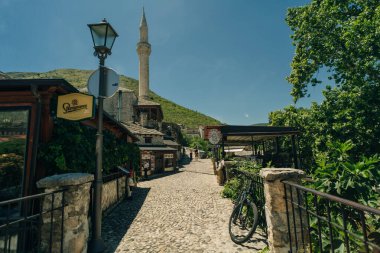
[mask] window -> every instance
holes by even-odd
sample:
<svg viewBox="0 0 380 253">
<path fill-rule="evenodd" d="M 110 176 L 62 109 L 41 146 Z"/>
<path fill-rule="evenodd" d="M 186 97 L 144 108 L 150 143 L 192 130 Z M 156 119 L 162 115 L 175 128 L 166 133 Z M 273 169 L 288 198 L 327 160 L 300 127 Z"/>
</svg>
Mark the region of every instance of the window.
<svg viewBox="0 0 380 253">
<path fill-rule="evenodd" d="M 152 137 L 144 137 L 145 143 L 150 144 L 148 143 L 152 143 Z"/>
<path fill-rule="evenodd" d="M 17 198 L 21 196 L 22 192 L 22 185 L 24 173 L 27 138 L 28 123 L 29 115 L 29 110 L 25 109 L 12 108 L 6 109 L 1 107 L 0 112 L 0 186 L 0 201 Z"/>
</svg>

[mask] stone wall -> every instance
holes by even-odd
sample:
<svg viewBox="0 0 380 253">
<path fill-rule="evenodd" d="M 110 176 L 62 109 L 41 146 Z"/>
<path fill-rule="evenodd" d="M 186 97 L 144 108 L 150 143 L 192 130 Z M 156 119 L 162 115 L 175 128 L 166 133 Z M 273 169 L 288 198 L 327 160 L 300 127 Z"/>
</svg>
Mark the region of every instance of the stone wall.
<svg viewBox="0 0 380 253">
<path fill-rule="evenodd" d="M 64 200 L 62 202 L 63 195 L 60 193 L 46 196 L 42 204 L 43 211 L 48 211 L 42 216 L 41 239 L 41 244 L 42 252 L 48 252 L 50 245 L 50 235 L 53 234 L 52 245 L 52 252 L 60 252 L 61 246 L 61 225 L 63 219 L 63 244 L 62 248 L 64 253 L 83 253 L 87 252 L 87 242 L 89 234 L 88 214 L 89 210 L 91 184 L 94 178 L 92 174 L 78 173 L 71 173 L 67 174 L 56 175 L 44 178 L 37 182 L 37 187 L 43 189 L 47 193 L 65 189 L 64 196 Z M 52 206 L 56 208 L 62 205 L 64 201 L 64 216 L 63 218 L 60 210 L 49 212 Z M 51 215 L 53 214 L 53 223 L 51 223 Z"/>
<path fill-rule="evenodd" d="M 123 176 L 123 177 L 115 179 L 111 181 L 104 183 L 103 182 L 102 195 L 102 211 L 104 211 L 119 201 L 123 199 L 126 193 L 126 182 L 127 184 L 126 176 Z"/>
<path fill-rule="evenodd" d="M 65 189 L 64 197 L 63 238 L 63 252 L 68 253 L 83 253 L 87 252 L 87 243 L 89 235 L 89 222 L 91 215 L 89 212 L 90 200 L 90 194 L 91 186 L 94 176 L 90 174 L 80 173 L 70 173 L 68 174 L 55 175 L 42 179 L 37 182 L 37 187 L 43 189 L 47 193 Z M 41 243 L 42 252 L 48 252 L 50 245 L 50 234 L 53 233 L 52 248 L 52 252 L 60 252 L 61 244 L 61 230 L 62 214 L 61 210 L 54 211 L 52 220 L 50 211 L 52 204 L 55 209 L 62 205 L 62 193 L 56 193 L 53 198 L 51 195 L 46 196 L 42 205 L 43 210 L 48 212 L 42 216 Z M 126 189 L 127 177 L 123 176 L 110 181 L 103 184 L 102 193 L 102 210 L 103 212 L 124 198 L 126 194 Z M 50 223 L 53 219 L 53 224 Z"/>
<path fill-rule="evenodd" d="M 119 88 L 118 92 L 117 92 L 111 97 L 105 99 L 104 102 L 104 110 L 117 120 L 118 118 L 119 110 L 120 110 L 120 117 L 120 121 L 125 122 L 130 122 L 134 120 L 133 117 L 134 108 L 133 108 L 137 103 L 137 98 L 133 91 L 123 88 Z M 119 96 L 121 96 L 120 99 L 121 105 L 120 109 L 119 108 Z"/>
<path fill-rule="evenodd" d="M 137 135 L 137 136 L 139 140 L 137 143 L 140 144 L 146 144 L 145 141 L 144 137 L 151 137 L 152 139 L 152 143 L 149 145 L 162 145 L 164 144 L 163 140 L 163 136 L 159 135 Z"/>
</svg>

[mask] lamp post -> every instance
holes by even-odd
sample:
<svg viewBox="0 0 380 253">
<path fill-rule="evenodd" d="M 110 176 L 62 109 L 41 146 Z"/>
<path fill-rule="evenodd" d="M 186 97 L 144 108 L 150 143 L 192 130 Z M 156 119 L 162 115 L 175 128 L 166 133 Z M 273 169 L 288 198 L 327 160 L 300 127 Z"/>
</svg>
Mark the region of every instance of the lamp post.
<svg viewBox="0 0 380 253">
<path fill-rule="evenodd" d="M 94 46 L 94 56 L 99 57 L 99 85 L 98 108 L 97 135 L 96 133 L 96 160 L 95 183 L 93 200 L 92 223 L 92 236 L 89 247 L 90 252 L 95 253 L 102 252 L 105 250 L 105 246 L 101 236 L 101 229 L 102 211 L 101 207 L 102 191 L 102 162 L 103 140 L 103 102 L 106 88 L 105 77 L 105 70 L 104 63 L 107 55 L 111 55 L 111 50 L 115 40 L 118 35 L 109 23 L 104 18 L 102 22 L 94 24 L 87 24 L 90 29 Z"/>
</svg>

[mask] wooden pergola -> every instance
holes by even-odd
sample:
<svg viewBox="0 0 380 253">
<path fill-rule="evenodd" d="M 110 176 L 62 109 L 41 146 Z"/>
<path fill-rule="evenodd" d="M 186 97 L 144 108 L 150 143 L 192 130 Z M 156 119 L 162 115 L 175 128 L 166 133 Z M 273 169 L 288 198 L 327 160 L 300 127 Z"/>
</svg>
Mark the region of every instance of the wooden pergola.
<svg viewBox="0 0 380 253">
<path fill-rule="evenodd" d="M 292 156 L 295 168 L 299 168 L 301 167 L 297 152 L 298 140 L 297 138 L 300 133 L 298 130 L 292 127 L 259 126 L 252 125 L 250 126 L 228 125 L 222 125 L 218 126 L 207 126 L 203 128 L 203 135 L 204 139 L 208 139 L 209 133 L 212 128 L 220 132 L 221 136 L 221 142 L 216 146 L 222 150 L 222 159 L 226 155 L 225 148 L 226 146 L 230 147 L 247 146 L 252 149 L 252 155 L 260 157 L 260 152 L 265 153 L 265 142 L 272 141 L 275 145 L 276 154 L 278 154 L 280 149 L 279 144 L 279 137 L 290 137 L 292 146 Z"/>
</svg>

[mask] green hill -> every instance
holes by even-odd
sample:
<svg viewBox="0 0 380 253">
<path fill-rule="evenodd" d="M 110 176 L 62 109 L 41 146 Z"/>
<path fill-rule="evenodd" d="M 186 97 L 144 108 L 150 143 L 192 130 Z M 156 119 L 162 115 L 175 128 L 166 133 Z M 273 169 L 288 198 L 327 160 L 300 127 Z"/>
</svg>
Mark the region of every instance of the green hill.
<svg viewBox="0 0 380 253">
<path fill-rule="evenodd" d="M 196 128 L 200 125 L 216 125 L 221 124 L 218 120 L 203 114 L 176 104 L 150 91 L 150 94 L 152 100 L 161 104 L 164 115 L 164 122 L 171 122 L 184 125 L 188 128 Z M 78 88 L 86 87 L 88 78 L 93 71 L 91 70 L 65 69 L 58 69 L 51 71 L 42 73 L 32 72 L 9 72 L 5 74 L 12 78 L 18 79 L 49 78 L 62 78 L 66 80 L 74 86 Z M 138 93 L 138 81 L 134 79 L 122 75 L 120 80 L 120 86 L 133 90 L 137 96 Z"/>
</svg>

